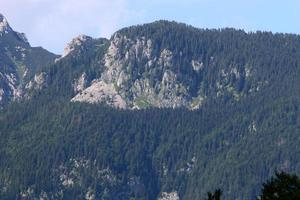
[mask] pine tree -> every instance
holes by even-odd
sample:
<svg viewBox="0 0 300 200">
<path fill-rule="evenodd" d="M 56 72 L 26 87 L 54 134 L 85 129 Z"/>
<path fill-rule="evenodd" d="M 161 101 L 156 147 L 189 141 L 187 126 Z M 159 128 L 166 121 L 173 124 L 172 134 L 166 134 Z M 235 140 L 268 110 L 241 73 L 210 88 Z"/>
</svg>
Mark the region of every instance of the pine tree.
<svg viewBox="0 0 300 200">
<path fill-rule="evenodd" d="M 209 192 L 207 193 L 208 197 L 208 199 L 206 200 L 220 200 L 221 199 L 222 191 L 220 189 L 216 189 L 214 193 Z"/>
<path fill-rule="evenodd" d="M 272 177 L 271 180 L 270 180 L 263 184 L 263 187 L 261 191 L 261 195 L 256 199 L 258 200 L 295 200 L 300 199 L 300 181 L 299 177 L 294 174 L 290 174 L 283 172 L 276 172 L 275 177 Z"/>
</svg>

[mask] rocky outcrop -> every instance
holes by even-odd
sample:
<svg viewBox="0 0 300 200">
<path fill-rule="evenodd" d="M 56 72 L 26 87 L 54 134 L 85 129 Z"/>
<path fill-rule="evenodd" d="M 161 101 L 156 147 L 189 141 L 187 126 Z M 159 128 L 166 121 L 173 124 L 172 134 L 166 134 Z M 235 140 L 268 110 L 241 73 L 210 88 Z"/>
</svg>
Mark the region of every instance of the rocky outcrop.
<svg viewBox="0 0 300 200">
<path fill-rule="evenodd" d="M 174 107 L 189 106 L 187 90 L 184 85 L 177 80 L 177 75 L 171 70 L 173 59 L 172 51 L 166 49 L 162 49 L 159 55 L 153 55 L 153 45 L 151 39 L 147 39 L 144 37 L 139 37 L 134 39 L 128 38 L 118 33 L 116 33 L 112 38 L 110 45 L 103 59 L 104 67 L 104 71 L 99 79 L 95 80 L 92 85 L 73 98 L 72 101 L 91 102 L 104 102 L 108 99 L 110 100 L 108 104 L 120 108 L 138 109 L 150 106 L 159 107 Z M 153 80 L 152 76 L 155 70 L 161 71 L 163 75 L 161 80 L 157 79 Z"/>
<path fill-rule="evenodd" d="M 76 79 L 73 85 L 74 91 L 76 93 L 82 92 L 83 90 L 87 88 L 88 83 L 87 79 L 87 75 L 88 74 L 84 73 L 77 79 Z"/>
<path fill-rule="evenodd" d="M 124 100 L 118 93 L 115 89 L 114 85 L 112 84 L 105 83 L 104 81 L 98 81 L 94 83 L 89 87 L 75 96 L 71 101 L 77 102 L 76 101 L 80 102 L 97 103 L 104 102 L 114 107 L 119 108 L 127 108 L 126 103 Z"/>
<path fill-rule="evenodd" d="M 7 19 L 0 13 L 0 108 L 12 101 L 19 100 L 17 99 L 23 98 L 26 89 L 31 87 L 35 89 L 41 89 L 41 84 L 42 78 L 39 74 L 33 75 L 40 69 L 45 65 L 55 59 L 57 56 L 39 47 L 31 47 L 24 33 L 15 32 L 10 26 Z"/>
<path fill-rule="evenodd" d="M 147 38 L 143 36 L 137 36 L 132 38 L 117 32 L 112 37 L 108 48 L 102 60 L 104 69 L 100 77 L 94 80 L 90 86 L 85 89 L 80 91 L 71 101 L 89 102 L 92 103 L 99 102 L 103 102 L 118 108 L 139 109 L 150 107 L 171 108 L 185 107 L 189 109 L 199 109 L 208 98 L 207 93 L 213 91 L 216 98 L 221 98 L 226 94 L 232 95 L 235 100 L 239 100 L 244 94 L 237 87 L 234 83 L 242 79 L 247 78 L 251 76 L 251 71 L 248 67 L 242 72 L 233 66 L 224 68 L 226 69 L 219 68 L 217 72 L 221 75 L 216 80 L 212 80 L 209 86 L 214 88 L 203 88 L 204 81 L 199 78 L 205 76 L 206 70 L 208 68 L 200 58 L 190 60 L 185 67 L 190 69 L 192 75 L 186 74 L 181 74 L 175 66 L 178 61 L 178 57 L 183 56 L 181 51 L 179 56 L 170 49 L 161 47 L 158 49 L 154 47 L 154 43 L 151 38 Z M 234 77 L 234 82 L 229 78 Z M 214 58 L 211 56 L 212 63 Z"/>
<path fill-rule="evenodd" d="M 164 35 L 156 36 L 160 34 L 171 35 L 173 33 L 155 33 L 149 35 L 143 33 L 127 34 L 123 30 L 114 33 L 110 40 L 104 39 L 94 39 L 88 36 L 80 35 L 72 40 L 67 46 L 62 56 L 54 60 L 57 68 L 69 66 L 71 71 L 61 73 L 68 73 L 68 84 L 72 102 L 105 103 L 116 108 L 129 109 L 141 109 L 150 107 L 167 108 L 175 108 L 184 107 L 192 110 L 201 108 L 205 103 L 211 100 L 224 99 L 238 101 L 248 95 L 259 91 L 264 87 L 268 85 L 268 81 L 256 78 L 257 69 L 248 63 L 243 66 L 239 66 L 233 62 L 226 65 L 227 59 L 223 59 L 219 64 L 219 56 L 225 56 L 224 52 L 206 55 L 200 42 L 197 47 L 191 47 L 189 38 L 182 34 L 181 41 L 176 43 L 182 47 L 172 44 L 173 40 L 166 42 Z M 47 71 L 39 70 L 41 66 L 33 66 L 28 60 L 32 59 L 32 50 L 24 34 L 14 32 L 13 36 L 17 37 L 18 43 L 11 48 L 0 49 L 9 61 L 11 70 L 2 73 L 0 80 L 1 95 L 0 104 L 26 96 L 24 90 L 39 90 L 46 88 L 48 75 Z M 12 31 L 5 18 L 0 16 L 1 28 L 2 32 Z M 166 21 L 164 26 L 171 26 Z M 131 27 L 132 31 L 136 28 Z"/>
<path fill-rule="evenodd" d="M 47 85 L 46 81 L 47 77 L 46 73 L 42 72 L 43 73 L 35 74 L 35 75 L 33 79 L 34 80 L 32 80 L 27 84 L 26 84 L 25 88 L 29 90 L 39 90 L 43 89 Z"/>
<path fill-rule="evenodd" d="M 92 40 L 92 38 L 88 36 L 84 35 L 79 35 L 79 36 L 73 39 L 72 40 L 70 43 L 68 43 L 64 50 L 63 54 L 62 54 L 61 58 L 63 58 L 67 56 L 77 48 L 80 48 L 84 42 L 85 43 L 88 40 Z"/>
<path fill-rule="evenodd" d="M 157 199 L 160 200 L 178 200 L 180 199 L 177 192 L 175 191 L 168 193 L 167 192 L 163 192 L 159 198 Z"/>
<path fill-rule="evenodd" d="M 6 18 L 1 14 L 0 15 L 0 35 L 2 36 L 3 34 L 7 34 L 7 33 L 12 31 L 12 28 L 10 27 L 8 22 Z"/>
</svg>

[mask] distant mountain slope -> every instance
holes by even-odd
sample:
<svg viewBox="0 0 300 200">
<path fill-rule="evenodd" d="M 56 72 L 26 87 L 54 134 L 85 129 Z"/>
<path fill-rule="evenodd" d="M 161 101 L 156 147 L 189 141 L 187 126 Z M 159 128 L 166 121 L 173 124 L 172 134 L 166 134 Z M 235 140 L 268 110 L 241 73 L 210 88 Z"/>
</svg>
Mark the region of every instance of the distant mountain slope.
<svg viewBox="0 0 300 200">
<path fill-rule="evenodd" d="M 266 32 L 248 33 L 232 29 L 212 30 L 197 29 L 183 24 L 165 21 L 159 21 L 152 23 L 123 29 L 115 33 L 109 41 L 104 39 L 98 40 L 83 36 L 74 39 L 66 49 L 72 55 L 76 55 L 74 59 L 64 57 L 56 64 L 55 68 L 63 62 L 67 65 L 72 65 L 72 70 L 79 68 L 80 74 L 66 75 L 63 80 L 68 80 L 67 85 L 78 88 L 68 92 L 72 101 L 96 103 L 104 102 L 114 107 L 130 109 L 153 107 L 169 107 L 173 108 L 184 107 L 191 109 L 197 109 L 207 102 L 212 101 L 238 101 L 249 96 L 255 96 L 258 91 L 265 89 L 273 94 L 275 86 L 278 93 L 286 92 L 286 89 L 294 84 L 290 83 L 299 79 L 294 75 L 299 71 L 300 47 L 300 37 L 296 35 L 284 34 L 274 34 Z M 58 70 L 55 76 L 62 76 Z M 81 66 L 76 67 L 79 62 Z"/>
<path fill-rule="evenodd" d="M 23 95 L 24 89 L 26 85 L 36 72 L 41 69 L 54 60 L 57 56 L 40 47 L 31 47 L 27 40 L 25 34 L 16 32 L 10 27 L 8 22 L 4 16 L 0 14 L 0 107 L 4 105 L 13 100 L 20 99 Z"/>
<path fill-rule="evenodd" d="M 105 103 L 117 108 L 138 109 L 150 107 L 171 108 L 185 107 L 189 109 L 197 109 L 207 102 L 212 101 L 238 101 L 249 96 L 255 96 L 259 90 L 265 89 L 272 93 L 275 86 L 278 93 L 285 92 L 291 82 L 299 79 L 294 75 L 297 74 L 300 56 L 300 36 L 288 34 L 273 34 L 268 32 L 246 33 L 242 31 L 232 29 L 212 30 L 199 29 L 174 22 L 158 21 L 153 23 L 125 28 L 113 34 L 110 40 L 104 39 L 95 39 L 82 35 L 72 40 L 66 48 L 64 54 L 51 65 L 42 64 L 45 58 L 49 64 L 53 57 L 48 59 L 46 51 L 31 49 L 25 60 L 11 69 L 22 73 L 22 65 L 33 71 L 20 80 L 21 75 L 16 74 L 16 82 L 23 82 L 23 88 L 15 86 L 10 93 L 15 100 L 20 95 L 27 97 L 45 87 L 57 88 L 56 95 L 63 92 L 73 101 L 96 103 Z M 31 55 L 43 52 L 44 56 L 34 56 L 43 59 L 32 59 Z M 2 87 L 13 88 L 9 84 Z M 15 44 L 7 45 L 15 48 Z M 6 53 L 2 56 L 6 56 L 12 53 Z M 287 84 L 284 88 L 282 84 Z"/>
<path fill-rule="evenodd" d="M 91 199 L 108 199 L 185 200 L 204 199 L 207 192 L 218 188 L 223 189 L 223 200 L 240 200 L 255 199 L 262 183 L 277 170 L 291 171 L 300 174 L 299 143 L 300 119 L 299 115 L 300 93 L 300 36 L 288 34 L 274 34 L 267 32 L 246 33 L 240 30 L 229 29 L 215 30 L 200 29 L 174 22 L 158 21 L 153 23 L 125 28 L 116 32 L 110 39 L 96 39 L 83 35 L 74 38 L 67 46 L 63 55 L 59 57 L 52 55 L 49 64 L 44 65 L 42 60 L 22 61 L 22 57 L 30 58 L 14 50 L 19 44 L 29 52 L 34 51 L 21 35 L 2 25 L 3 35 L 0 40 L 6 44 L 0 46 L 3 50 L 1 62 L 7 62 L 1 70 L 6 70 L 1 83 L 7 91 L 12 91 L 7 76 L 11 73 L 22 77 L 22 65 L 13 64 L 16 59 L 28 64 L 31 75 L 17 81 L 22 89 L 21 101 L 12 101 L 13 95 L 4 96 L 10 104 L 4 105 L 0 113 L 0 199 Z"/>
<path fill-rule="evenodd" d="M 223 191 L 223 199 L 228 200 L 235 199 L 239 200 L 252 199 L 258 194 L 261 184 L 277 170 L 291 171 L 299 173 L 300 162 L 297 156 L 299 152 L 299 96 L 289 96 L 260 103 L 261 99 L 245 99 L 233 105 L 211 104 L 196 111 L 188 111 L 184 109 L 150 109 L 134 111 L 126 110 L 118 110 L 99 105 L 72 103 L 59 99 L 38 97 L 31 101 L 9 106 L 0 116 L 0 179 L 0 195 L 1 199 L 32 199 L 44 197 L 46 199 L 145 199 L 153 200 L 163 196 L 177 196 L 183 200 L 204 199 L 206 192 L 220 187 Z"/>
</svg>

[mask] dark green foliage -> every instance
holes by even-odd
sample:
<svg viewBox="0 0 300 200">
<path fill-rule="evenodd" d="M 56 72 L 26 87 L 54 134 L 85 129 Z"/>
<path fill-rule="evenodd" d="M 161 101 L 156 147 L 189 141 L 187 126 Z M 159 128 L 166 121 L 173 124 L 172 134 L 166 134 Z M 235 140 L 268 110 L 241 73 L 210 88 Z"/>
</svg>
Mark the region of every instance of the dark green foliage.
<svg viewBox="0 0 300 200">
<path fill-rule="evenodd" d="M 298 176 L 294 174 L 290 174 L 283 172 L 276 172 L 275 176 L 270 179 L 270 180 L 263 184 L 263 187 L 261 191 L 261 195 L 256 199 L 260 200 L 295 200 L 300 199 L 300 180 Z"/>
<path fill-rule="evenodd" d="M 179 23 L 164 21 L 158 21 L 153 23 L 125 28 L 116 33 L 125 35 L 132 40 L 143 37 L 149 39 L 153 42 L 153 56 L 158 58 L 162 50 L 167 49 L 173 53 L 173 57 L 171 69 L 178 75 L 178 79 L 188 88 L 193 97 L 199 92 L 208 97 L 216 96 L 217 92 L 217 82 L 221 83 L 225 87 L 233 87 L 237 92 L 249 95 L 252 93 L 253 89 L 258 87 L 257 83 L 262 84 L 269 83 L 276 95 L 282 92 L 281 89 L 285 90 L 295 86 L 299 80 L 296 75 L 299 71 L 300 57 L 300 36 L 289 34 L 273 34 L 270 32 L 265 32 L 247 33 L 241 30 L 229 29 L 215 29 L 211 30 L 203 29 L 199 29 Z M 158 66 L 151 70 L 151 76 L 153 80 L 161 79 L 163 75 L 162 70 Z M 192 59 L 203 63 L 203 69 L 197 72 L 192 69 L 191 63 Z M 228 73 L 235 67 L 240 76 L 231 73 L 228 79 L 223 77 L 220 73 L 221 69 Z M 138 70 L 140 75 L 147 70 L 143 68 L 146 61 L 141 61 L 135 66 L 134 70 Z M 227 101 L 232 99 L 232 94 L 225 94 L 222 100 Z M 250 69 L 252 75 L 246 76 L 246 68 Z M 286 86 L 280 85 L 276 84 L 283 84 Z"/>
<path fill-rule="evenodd" d="M 67 166 L 70 159 L 83 159 L 92 161 L 96 160 L 95 166 L 86 169 L 86 177 L 82 171 L 82 184 L 64 191 L 68 193 L 69 199 L 85 195 L 88 188 L 97 188 L 97 197 L 102 197 L 105 188 L 127 199 L 131 197 L 143 195 L 146 199 L 154 199 L 162 191 L 177 190 L 183 199 L 203 199 L 207 191 L 215 184 L 224 189 L 224 199 L 250 199 L 257 195 L 260 184 L 277 168 L 282 167 L 285 161 L 289 161 L 289 169 L 297 171 L 300 162 L 293 156 L 300 153 L 297 147 L 300 141 L 297 135 L 299 124 L 297 107 L 300 101 L 294 98 L 287 100 L 278 100 L 263 108 L 256 108 L 256 103 L 251 100 L 238 105 L 222 107 L 214 104 L 195 112 L 188 111 L 183 109 L 176 110 L 168 109 L 153 109 L 138 111 L 130 111 L 116 110 L 103 106 L 67 103 L 62 98 L 51 101 L 38 97 L 34 101 L 11 105 L 0 114 L 0 153 L 1 172 L 0 176 L 12 181 L 9 190 L 2 199 L 11 199 L 28 187 L 35 186 L 35 194 L 39 195 L 41 191 L 50 192 L 60 191 L 61 180 L 53 172 L 62 164 Z M 111 185 L 97 180 L 93 175 L 97 169 L 111 169 L 120 182 L 116 185 Z M 194 155 L 196 159 L 194 168 L 189 172 L 180 172 L 192 159 Z M 253 120 L 257 121 L 258 133 L 249 132 L 249 126 Z M 167 176 L 162 175 L 164 166 L 168 171 Z M 133 177 L 132 185 L 127 184 Z"/>
<path fill-rule="evenodd" d="M 25 86 L 33 77 L 36 72 L 44 69 L 58 57 L 58 56 L 40 47 L 31 47 L 29 43 L 21 39 L 20 34 L 11 30 L 5 34 L 1 33 L 0 38 L 0 85 L 1 93 L 0 108 L 4 105 L 8 104 L 13 98 L 12 86 L 19 89 Z M 10 77 L 10 80 L 7 78 Z"/>
<path fill-rule="evenodd" d="M 103 69 L 102 59 L 109 43 L 109 40 L 96 40 L 81 49 L 81 53 L 75 53 L 56 63 L 43 69 L 49 76 L 47 87 L 43 90 L 33 92 L 33 97 L 30 101 L 15 102 L 0 111 L 0 199 L 16 199 L 30 187 L 34 189 L 33 196 L 37 198 L 44 191 L 55 199 L 83 199 L 89 190 L 93 191 L 97 199 L 156 199 L 159 194 L 166 191 L 177 191 L 182 199 L 204 199 L 212 187 L 223 188 L 222 198 L 226 200 L 235 199 L 239 200 L 252 199 L 258 195 L 261 183 L 271 176 L 276 169 L 283 169 L 300 173 L 300 161 L 296 155 L 300 155 L 300 118 L 299 114 L 300 96 L 300 36 L 283 34 L 273 34 L 265 32 L 249 33 L 230 29 L 218 30 L 200 30 L 180 24 L 162 21 L 152 24 L 120 30 L 129 37 L 143 36 L 153 40 L 157 57 L 162 49 L 171 49 L 175 56 L 173 69 L 193 93 L 203 92 L 208 99 L 198 111 L 191 111 L 180 109 L 116 110 L 103 105 L 93 105 L 69 102 L 74 95 L 73 83 L 83 72 L 87 73 L 90 81 L 99 77 Z M 86 167 L 79 167 L 72 187 L 64 187 L 60 176 L 64 173 L 73 176 L 74 159 L 86 163 Z M 243 98 L 235 100 L 229 92 L 217 98 L 217 81 L 244 94 Z M 193 72 L 190 62 L 192 58 L 204 62 L 203 72 Z M 233 74 L 225 78 L 220 75 L 220 68 L 230 71 L 233 65 L 240 73 L 240 79 Z M 114 175 L 116 182 L 111 182 L 98 172 L 107 169 Z M 162 71 L 154 67 L 149 75 L 154 77 L 153 82 L 162 78 Z M 138 63 L 132 73 L 139 77 L 144 71 Z M 251 76 L 246 79 L 246 66 L 252 66 Z M 56 196 L 62 190 L 63 197 Z"/>
<path fill-rule="evenodd" d="M 208 196 L 207 200 L 220 200 L 221 199 L 222 191 L 220 189 L 216 189 L 214 193 L 208 192 L 207 196 Z"/>
</svg>

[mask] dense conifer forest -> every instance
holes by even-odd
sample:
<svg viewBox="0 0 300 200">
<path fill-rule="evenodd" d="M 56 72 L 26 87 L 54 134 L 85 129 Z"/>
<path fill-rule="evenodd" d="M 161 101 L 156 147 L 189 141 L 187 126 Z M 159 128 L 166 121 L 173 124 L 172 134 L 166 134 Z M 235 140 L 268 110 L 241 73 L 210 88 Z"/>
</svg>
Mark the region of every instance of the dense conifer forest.
<svg viewBox="0 0 300 200">
<path fill-rule="evenodd" d="M 300 36 L 288 34 L 274 34 L 267 32 L 247 33 L 241 30 L 226 29 L 218 30 L 204 30 L 173 22 L 160 21 L 154 23 L 122 29 L 116 33 L 133 39 L 143 37 L 150 38 L 153 43 L 153 55 L 158 55 L 162 49 L 168 49 L 173 52 L 172 71 L 176 73 L 181 84 L 188 90 L 189 98 L 193 98 L 200 94 L 205 96 L 205 100 L 199 109 L 191 110 L 184 107 L 174 108 L 161 108 L 149 107 L 141 109 L 119 109 L 111 107 L 104 102 L 96 104 L 73 102 L 69 101 L 76 93 L 73 89 L 75 79 L 85 72 L 89 83 L 100 77 L 104 70 L 103 58 L 110 44 L 107 39 L 93 39 L 63 59 L 43 67 L 36 71 L 47 73 L 47 83 L 41 90 L 28 90 L 26 98 L 8 103 L 0 110 L 0 199 L 6 200 L 15 199 L 84 199 L 92 196 L 96 199 L 157 199 L 165 192 L 170 193 L 176 191 L 181 199 L 206 199 L 208 191 L 214 191 L 217 187 L 222 190 L 222 199 L 255 199 L 260 193 L 262 183 L 271 178 L 276 170 L 300 174 L 300 139 L 299 135 L 300 127 L 299 107 L 300 103 Z M 151 71 L 145 67 L 146 60 L 136 58 L 136 64 L 128 72 L 131 81 L 147 77 L 154 86 L 162 77 L 164 70 L 157 65 L 157 70 Z M 204 67 L 202 71 L 193 71 L 190 61 L 194 59 L 201 61 Z M 128 81 L 129 86 L 134 84 Z"/>
</svg>

